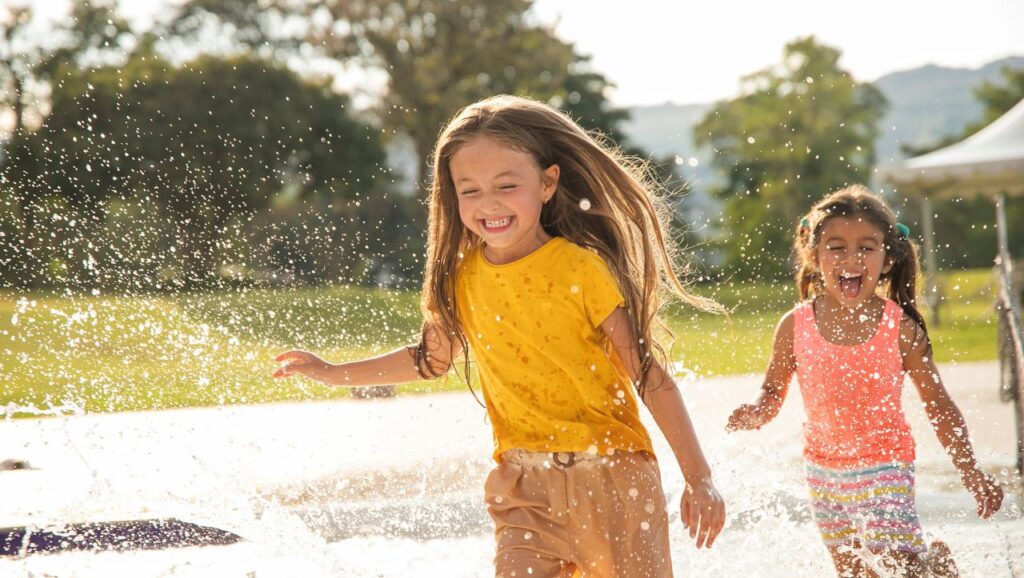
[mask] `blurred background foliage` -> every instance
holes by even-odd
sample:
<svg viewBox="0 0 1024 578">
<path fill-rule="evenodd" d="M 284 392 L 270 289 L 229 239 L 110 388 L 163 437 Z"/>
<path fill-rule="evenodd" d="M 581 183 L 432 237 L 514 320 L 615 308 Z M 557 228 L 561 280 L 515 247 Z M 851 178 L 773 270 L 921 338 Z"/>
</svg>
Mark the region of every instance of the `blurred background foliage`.
<svg viewBox="0 0 1024 578">
<path fill-rule="evenodd" d="M 627 113 L 610 105 L 605 97 L 609 82 L 569 45 L 532 20 L 529 0 L 504 0 L 482 4 L 466 1 L 260 2 L 198 0 L 182 3 L 147 30 L 134 31 L 118 16 L 115 3 L 76 0 L 67 19 L 47 23 L 50 33 L 42 37 L 31 29 L 37 18 L 30 7 L 5 10 L 1 70 L 4 104 L 15 120 L 3 147 L 0 231 L 0 287 L 138 291 L 216 287 L 234 283 L 275 285 L 337 283 L 410 287 L 420 278 L 424 212 L 422 205 L 430 152 L 439 129 L 462 106 L 495 93 L 526 94 L 561 107 L 590 129 L 602 132 L 626 147 L 617 126 Z M 384 78 L 379 98 L 360 109 L 332 80 L 347 67 L 358 67 Z M 387 148 L 411 152 L 406 175 L 390 168 Z"/>
<path fill-rule="evenodd" d="M 796 297 L 788 277 L 791 229 L 813 200 L 850 182 L 873 183 L 889 102 L 878 86 L 855 79 L 840 66 L 841 52 L 808 36 L 785 45 L 779 63 L 742 78 L 736 97 L 705 106 L 687 127 L 656 115 L 667 107 L 651 107 L 648 122 L 667 135 L 686 131 L 688 152 L 630 141 L 631 112 L 608 101 L 613 84 L 582 54 L 534 17 L 531 0 L 184 0 L 169 4 L 144 30 L 122 18 L 113 0 L 71 0 L 67 15 L 40 14 L 31 7 L 0 7 L 0 291 L 0 376 L 8 415 L 137 409 L 334 397 L 348 392 L 269 378 L 272 354 L 298 345 L 335 360 L 351 359 L 407 343 L 417 335 L 430 153 L 442 125 L 464 105 L 501 92 L 530 96 L 560 108 L 631 155 L 646 159 L 678 209 L 672 232 L 695 261 L 698 290 L 734 310 L 729 322 L 671 305 L 665 313 L 676 340 L 671 360 L 703 375 L 761 371 L 775 322 Z M 933 202 L 947 319 L 932 331 L 940 361 L 992 359 L 995 354 L 991 275 L 985 270 L 957 271 L 991 266 L 995 239 L 991 203 L 985 198 L 955 198 Z M 975 86 L 983 117 L 962 132 L 920 148 L 904 147 L 906 157 L 944 146 L 978 130 L 1024 97 L 1024 69 L 1006 68 L 1001 77 Z M 1008 200 L 1012 252 L 1024 247 L 1024 202 Z M 885 191 L 916 235 L 921 231 L 918 201 Z M 464 388 L 460 379 L 403 385 L 403 392 Z"/>
<path fill-rule="evenodd" d="M 33 7 L 5 8 L 0 28 L 0 102 L 11 125 L 0 150 L 0 287 L 141 292 L 233 286 L 344 284 L 414 287 L 421 277 L 426 185 L 433 142 L 442 126 L 462 106 L 499 92 L 527 95 L 556 105 L 630 153 L 650 160 L 653 173 L 671 192 L 683 189 L 678 157 L 655 158 L 623 135 L 629 112 L 607 101 L 611 82 L 582 54 L 533 17 L 531 0 L 330 0 L 322 3 L 304 0 L 191 0 L 171 5 L 144 31 L 128 26 L 112 0 L 72 0 L 70 13 L 60 18 L 33 13 Z M 711 192 L 721 205 L 720 217 L 700 225 L 701 235 L 689 235 L 682 199 L 677 234 L 696 249 L 702 278 L 779 279 L 789 275 L 789 241 L 794 223 L 814 199 L 847 183 L 872 181 L 885 96 L 872 84 L 858 81 L 839 65 L 841 52 L 808 36 L 785 45 L 780 63 L 742 78 L 737 97 L 713 104 L 694 129 L 694 141 L 709 153 L 717 177 Z M 964 241 L 944 255 L 943 267 L 988 266 L 994 243 L 990 212 L 984 199 L 952 199 L 936 205 L 938 238 L 953 232 Z M 986 112 L 965 134 L 976 131 L 1024 97 L 1024 71 L 1007 69 L 1002 83 L 985 82 L 975 90 Z M 1011 200 L 1011 246 L 1022 246 L 1024 206 Z M 915 221 L 914 199 L 892 198 Z M 366 81 L 345 89 L 338 80 L 353 75 Z"/>
</svg>

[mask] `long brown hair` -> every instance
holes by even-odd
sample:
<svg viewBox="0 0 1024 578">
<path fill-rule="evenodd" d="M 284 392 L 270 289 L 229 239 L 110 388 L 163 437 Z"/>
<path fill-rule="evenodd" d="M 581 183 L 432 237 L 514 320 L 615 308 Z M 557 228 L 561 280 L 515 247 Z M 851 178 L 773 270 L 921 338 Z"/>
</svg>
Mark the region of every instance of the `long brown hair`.
<svg viewBox="0 0 1024 578">
<path fill-rule="evenodd" d="M 469 141 L 482 135 L 533 157 L 540 169 L 557 163 L 561 172 L 557 190 L 541 211 L 541 225 L 548 234 L 564 238 L 599 254 L 608 265 L 624 297 L 642 365 L 637 388 L 642 397 L 652 359 L 652 348 L 665 358 L 664 350 L 652 337 L 652 324 L 661 325 L 658 315 L 662 287 L 668 288 L 682 301 L 705 311 L 724 312 L 717 302 L 689 293 L 679 280 L 673 264 L 676 248 L 665 234 L 669 210 L 661 188 L 653 184 L 644 162 L 626 157 L 601 136 L 589 134 L 566 115 L 542 103 L 529 99 L 504 95 L 486 99 L 462 109 L 440 134 L 433 157 L 433 180 L 429 197 L 429 221 L 426 270 L 421 299 L 425 320 L 414 360 L 422 377 L 436 377 L 440 375 L 428 360 L 426 338 L 430 326 L 462 345 L 465 352 L 468 345 L 456 315 L 455 275 L 459 259 L 481 242 L 460 221 L 455 190 L 449 164 L 454 154 Z M 580 202 L 589 201 L 589 208 L 582 211 Z M 469 380 L 468 359 L 465 378 Z"/>
<path fill-rule="evenodd" d="M 862 185 L 852 185 L 828 195 L 813 206 L 797 226 L 794 253 L 797 263 L 796 281 L 801 300 L 806 299 L 813 294 L 820 295 L 823 291 L 821 274 L 816 261 L 817 245 L 826 222 L 834 217 L 860 217 L 875 226 L 883 235 L 883 245 L 887 262 L 892 264 L 890 270 L 881 276 L 880 281 L 887 297 L 897 303 L 925 332 L 925 339 L 928 340 L 925 320 L 917 306 L 916 284 L 919 272 L 918 251 L 915 242 L 899 230 L 895 214 L 884 201 Z"/>
</svg>

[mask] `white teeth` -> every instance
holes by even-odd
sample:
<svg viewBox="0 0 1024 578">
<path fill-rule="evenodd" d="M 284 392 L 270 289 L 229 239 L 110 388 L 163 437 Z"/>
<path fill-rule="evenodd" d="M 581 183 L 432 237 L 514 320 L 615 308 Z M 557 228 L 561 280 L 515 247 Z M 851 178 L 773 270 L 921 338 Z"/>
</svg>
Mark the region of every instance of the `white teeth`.
<svg viewBox="0 0 1024 578">
<path fill-rule="evenodd" d="M 510 221 L 510 217 L 505 217 L 496 221 L 486 220 L 484 221 L 487 228 L 499 228 L 508 225 Z"/>
<path fill-rule="evenodd" d="M 862 277 L 860 273 L 849 273 L 843 272 L 840 277 L 844 279 L 849 279 Z"/>
</svg>

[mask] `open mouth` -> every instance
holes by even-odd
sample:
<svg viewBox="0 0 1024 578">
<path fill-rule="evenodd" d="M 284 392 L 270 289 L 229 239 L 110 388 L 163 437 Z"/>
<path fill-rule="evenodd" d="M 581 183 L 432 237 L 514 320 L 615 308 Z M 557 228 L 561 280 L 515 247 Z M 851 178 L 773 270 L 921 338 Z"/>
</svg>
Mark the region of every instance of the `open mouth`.
<svg viewBox="0 0 1024 578">
<path fill-rule="evenodd" d="M 858 273 L 842 273 L 840 276 L 839 283 L 840 289 L 843 296 L 849 299 L 853 299 L 859 294 L 862 284 L 862 275 Z"/>
<path fill-rule="evenodd" d="M 514 217 L 510 216 L 506 216 L 498 219 L 481 219 L 480 221 L 486 231 L 493 232 L 500 231 L 505 229 L 511 224 Z"/>
</svg>

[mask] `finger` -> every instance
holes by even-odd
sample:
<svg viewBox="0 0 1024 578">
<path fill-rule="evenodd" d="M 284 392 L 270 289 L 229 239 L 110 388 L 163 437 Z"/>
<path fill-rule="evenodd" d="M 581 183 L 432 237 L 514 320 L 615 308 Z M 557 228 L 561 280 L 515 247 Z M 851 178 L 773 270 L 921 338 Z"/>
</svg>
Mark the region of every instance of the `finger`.
<svg viewBox="0 0 1024 578">
<path fill-rule="evenodd" d="M 685 504 L 685 508 L 687 513 L 687 522 L 685 527 L 688 529 L 688 533 L 691 539 L 695 538 L 699 523 L 699 512 L 695 503 L 692 495 L 688 496 Z"/>
<path fill-rule="evenodd" d="M 720 534 L 724 526 L 725 518 L 724 505 L 720 504 L 715 508 L 713 522 L 706 546 L 710 548 L 719 534 Z"/>
<path fill-rule="evenodd" d="M 998 486 L 994 486 L 987 494 L 985 502 L 986 508 L 986 513 L 985 518 L 991 517 L 993 515 L 1000 509 L 1003 498 L 1003 494 L 1001 490 Z"/>
<path fill-rule="evenodd" d="M 279 363 L 293 362 L 301 359 L 302 357 L 301 352 L 293 350 L 291 350 L 280 354 L 275 357 L 275 361 Z"/>
<path fill-rule="evenodd" d="M 987 518 L 991 515 L 990 506 L 992 497 L 991 488 L 984 485 L 980 488 L 978 504 L 978 515 L 982 518 Z"/>
<path fill-rule="evenodd" d="M 688 498 L 685 494 L 682 499 L 681 508 L 681 518 L 684 528 L 688 529 L 690 526 L 690 510 Z"/>
<path fill-rule="evenodd" d="M 983 491 L 978 502 L 978 516 L 986 520 L 993 513 L 992 508 L 992 496 L 987 491 Z"/>
<path fill-rule="evenodd" d="M 697 543 L 698 549 L 704 547 L 707 541 L 711 528 L 711 513 L 706 505 L 701 511 L 700 529 L 698 534 Z"/>
<path fill-rule="evenodd" d="M 706 536 L 707 531 L 706 524 L 707 520 L 705 515 L 702 514 L 699 523 L 697 524 L 698 528 L 697 534 L 695 540 L 695 544 L 696 548 L 700 549 L 703 547 Z"/>
<path fill-rule="evenodd" d="M 691 506 L 691 523 L 689 529 L 689 535 L 696 545 L 699 538 L 699 534 L 701 526 L 700 513 L 699 506 L 694 502 Z"/>
<path fill-rule="evenodd" d="M 710 548 L 715 538 L 720 530 L 722 515 L 721 503 L 717 500 L 713 500 L 709 505 L 708 509 L 707 534 L 705 540 L 705 547 Z"/>
</svg>

